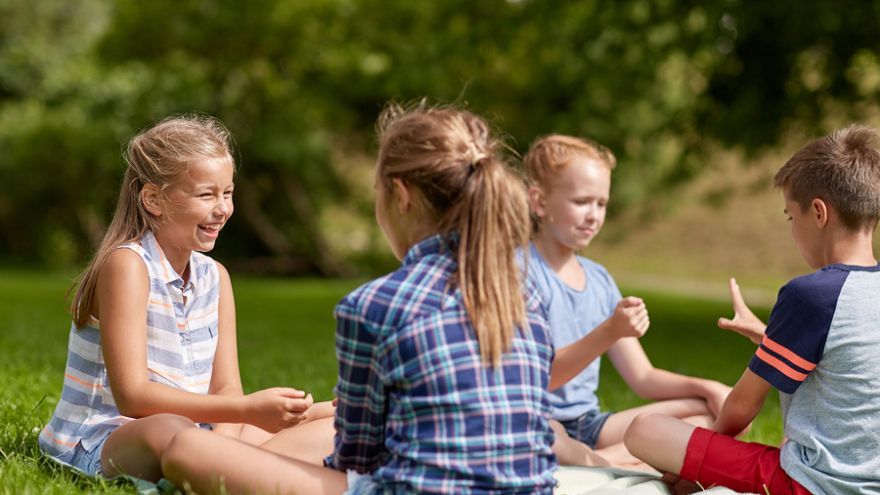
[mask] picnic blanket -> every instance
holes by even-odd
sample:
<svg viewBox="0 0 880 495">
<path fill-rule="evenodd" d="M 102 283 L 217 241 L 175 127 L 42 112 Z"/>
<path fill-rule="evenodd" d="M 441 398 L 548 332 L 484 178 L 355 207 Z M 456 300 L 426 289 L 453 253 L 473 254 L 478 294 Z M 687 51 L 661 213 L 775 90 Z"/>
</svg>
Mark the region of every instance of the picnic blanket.
<svg viewBox="0 0 880 495">
<path fill-rule="evenodd" d="M 562 466 L 556 471 L 555 476 L 558 482 L 554 495 L 671 495 L 672 493 L 666 485 L 660 481 L 660 474 L 656 473 L 609 468 L 593 468 L 566 466 Z M 698 493 L 712 495 L 735 495 L 739 493 L 723 487 L 714 487 Z"/>
<path fill-rule="evenodd" d="M 562 466 L 556 471 L 555 476 L 559 483 L 553 494 L 558 495 L 671 495 L 671 491 L 667 487 L 660 479 L 659 473 L 652 473 L 611 468 L 593 468 Z M 147 481 L 128 477 L 128 480 L 134 483 L 139 495 L 168 495 L 179 493 L 171 483 L 164 479 L 156 485 Z M 739 493 L 723 487 L 714 487 L 698 493 L 709 495 L 735 495 Z"/>
</svg>

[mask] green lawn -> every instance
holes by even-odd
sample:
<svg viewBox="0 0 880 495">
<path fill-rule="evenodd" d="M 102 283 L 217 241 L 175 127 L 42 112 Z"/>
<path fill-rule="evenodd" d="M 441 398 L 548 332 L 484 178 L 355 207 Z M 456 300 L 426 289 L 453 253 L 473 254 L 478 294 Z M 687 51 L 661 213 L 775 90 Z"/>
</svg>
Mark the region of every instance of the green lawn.
<svg viewBox="0 0 880 495">
<path fill-rule="evenodd" d="M 131 485 L 80 479 L 40 458 L 36 445 L 37 432 L 49 418 L 59 395 L 65 359 L 69 317 L 65 309 L 65 296 L 71 276 L 7 270 L 0 271 L 0 316 L 5 323 L 0 333 L 0 494 L 41 493 L 134 493 Z M 234 280 L 238 313 L 240 363 L 246 391 L 276 385 L 289 385 L 312 392 L 316 400 L 330 399 L 335 376 L 332 307 L 357 281 L 254 279 L 240 277 Z M 656 293 L 637 293 L 646 299 L 653 325 L 642 341 L 654 364 L 675 371 L 718 379 L 731 385 L 739 377 L 754 347 L 742 338 L 716 329 L 713 321 L 730 310 L 728 304 Z M 611 366 L 603 367 L 601 397 L 604 408 L 621 409 L 643 403 L 624 387 Z M 774 396 L 756 421 L 748 438 L 765 442 L 778 442 L 781 438 L 778 403 Z"/>
</svg>

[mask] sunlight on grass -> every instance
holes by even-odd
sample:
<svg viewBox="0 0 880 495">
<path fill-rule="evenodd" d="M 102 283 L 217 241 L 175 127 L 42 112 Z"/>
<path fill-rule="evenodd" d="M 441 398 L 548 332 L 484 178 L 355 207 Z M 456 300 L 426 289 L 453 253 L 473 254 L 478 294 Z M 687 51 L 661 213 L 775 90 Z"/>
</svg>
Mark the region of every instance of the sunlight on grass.
<svg viewBox="0 0 880 495">
<path fill-rule="evenodd" d="M 8 325 L 0 335 L 0 480 L 0 493 L 134 493 L 132 484 L 105 482 L 80 478 L 41 458 L 36 446 L 37 433 L 51 415 L 60 393 L 69 325 L 65 296 L 72 278 L 65 275 L 11 271 L 0 276 L 0 314 Z M 233 280 L 236 295 L 240 365 L 246 392 L 277 385 L 291 386 L 311 392 L 317 401 L 331 399 L 336 370 L 333 341 L 334 325 L 332 310 L 341 297 L 361 282 L 348 280 L 299 280 L 238 277 Z M 733 385 L 745 367 L 754 347 L 742 338 L 715 328 L 717 316 L 729 313 L 729 307 L 723 303 L 658 293 L 637 293 L 646 300 L 653 324 L 642 342 L 655 365 L 673 371 L 711 378 Z M 604 409 L 618 410 L 645 403 L 624 386 L 609 362 L 604 362 L 599 396 Z M 773 394 L 746 438 L 776 444 L 781 438 L 778 402 Z"/>
</svg>

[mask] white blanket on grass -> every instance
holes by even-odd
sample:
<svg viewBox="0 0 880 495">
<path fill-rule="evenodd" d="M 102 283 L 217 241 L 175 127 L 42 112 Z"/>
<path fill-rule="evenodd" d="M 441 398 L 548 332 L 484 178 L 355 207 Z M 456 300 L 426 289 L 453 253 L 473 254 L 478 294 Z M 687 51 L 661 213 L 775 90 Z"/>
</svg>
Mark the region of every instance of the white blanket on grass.
<svg viewBox="0 0 880 495">
<path fill-rule="evenodd" d="M 593 468 L 562 466 L 554 473 L 558 483 L 554 495 L 671 495 L 672 493 L 664 483 L 660 481 L 659 473 L 650 473 L 612 468 Z M 698 493 L 713 495 L 737 495 L 735 491 L 721 487 L 714 487 Z"/>
</svg>

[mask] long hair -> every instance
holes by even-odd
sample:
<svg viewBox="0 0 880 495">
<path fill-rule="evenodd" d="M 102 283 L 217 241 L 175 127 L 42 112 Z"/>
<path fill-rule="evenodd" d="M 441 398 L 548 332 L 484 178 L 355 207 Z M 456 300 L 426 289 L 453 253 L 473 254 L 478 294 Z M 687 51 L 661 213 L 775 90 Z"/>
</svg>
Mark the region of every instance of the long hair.
<svg viewBox="0 0 880 495">
<path fill-rule="evenodd" d="M 228 130 L 217 120 L 211 117 L 196 115 L 186 115 L 166 118 L 157 124 L 140 132 L 128 142 L 123 155 L 127 165 L 114 215 L 101 243 L 87 266 L 74 283 L 75 293 L 70 307 L 76 327 L 84 327 L 88 322 L 91 314 L 99 272 L 113 251 L 122 244 L 135 241 L 156 226 L 156 218 L 145 209 L 140 196 L 145 183 L 159 185 L 164 200 L 167 188 L 185 172 L 190 164 L 205 159 L 228 158 L 232 164 L 230 137 Z"/>
<path fill-rule="evenodd" d="M 389 191 L 393 179 L 398 178 L 421 192 L 442 234 L 458 233 L 459 239 L 456 256 L 458 266 L 457 279 L 467 313 L 475 330 L 482 359 L 497 366 L 503 353 L 509 350 L 516 328 L 526 322 L 521 267 L 517 260 L 517 251 L 527 245 L 529 237 L 528 204 L 522 182 L 501 157 L 501 143 L 492 134 L 485 120 L 467 111 L 446 107 L 430 107 L 422 103 L 407 110 L 394 103 L 387 106 L 378 121 L 379 148 L 377 175 Z"/>
</svg>

